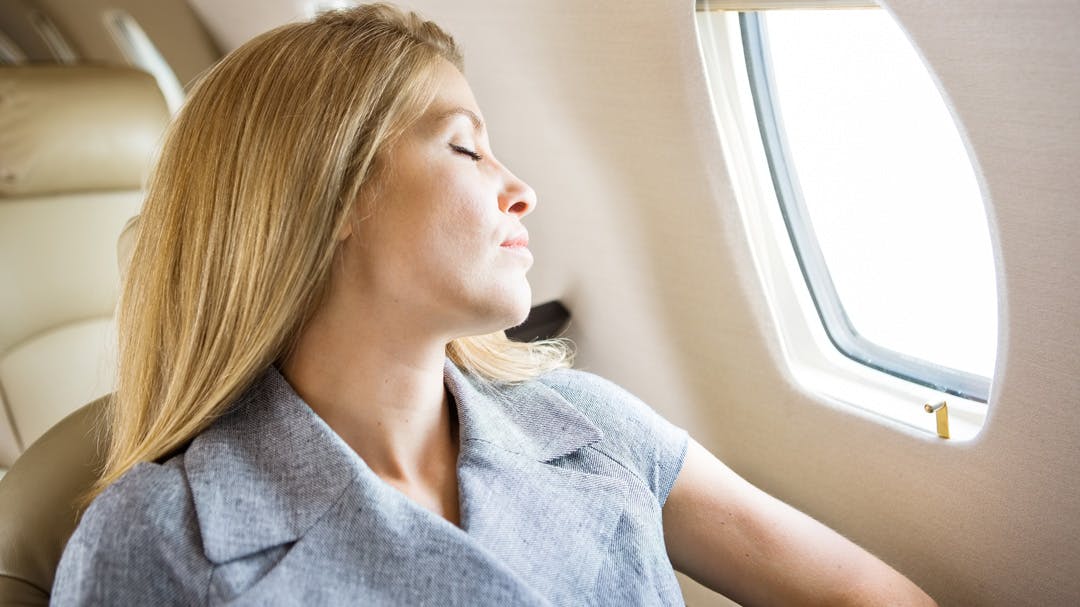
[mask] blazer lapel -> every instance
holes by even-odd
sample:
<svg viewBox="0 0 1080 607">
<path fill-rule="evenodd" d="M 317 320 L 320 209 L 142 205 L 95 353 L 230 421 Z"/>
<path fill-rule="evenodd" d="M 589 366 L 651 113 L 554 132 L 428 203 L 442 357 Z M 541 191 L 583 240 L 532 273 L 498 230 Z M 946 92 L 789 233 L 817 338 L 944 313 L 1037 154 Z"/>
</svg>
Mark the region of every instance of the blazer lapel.
<svg viewBox="0 0 1080 607">
<path fill-rule="evenodd" d="M 446 360 L 444 378 L 459 415 L 461 447 L 458 464 L 461 529 L 416 504 L 379 479 L 337 434 L 298 396 L 275 368 L 268 368 L 228 412 L 193 441 L 183 458 L 207 558 L 219 565 L 284 544 L 296 543 L 266 581 L 282 580 L 308 567 L 292 565 L 333 555 L 358 576 L 369 568 L 382 569 L 395 562 L 406 571 L 411 561 L 445 569 L 478 568 L 474 575 L 459 574 L 455 589 L 479 591 L 481 585 L 520 586 L 518 597 L 532 597 L 527 602 L 577 603 L 592 590 L 626 506 L 629 485 L 623 479 L 561 467 L 583 448 L 603 440 L 602 432 L 559 394 L 536 381 L 518 385 L 495 385 L 476 380 Z M 257 589 L 289 587 L 258 583 Z"/>
<path fill-rule="evenodd" d="M 592 591 L 627 503 L 629 487 L 625 480 L 611 476 L 598 475 L 552 464 L 604 439 L 601 431 L 561 395 L 538 382 L 499 386 L 473 380 L 448 360 L 445 369 L 446 384 L 457 404 L 462 442 L 458 465 L 462 526 L 471 538 L 486 547 L 537 590 L 556 603 L 578 603 Z"/>
<path fill-rule="evenodd" d="M 184 455 L 184 464 L 191 490 L 206 555 L 213 562 L 222 563 L 274 546 L 295 541 L 304 535 L 353 482 L 357 474 L 357 456 L 293 390 L 286 380 L 274 367 L 269 367 L 252 385 L 228 412 L 194 440 Z"/>
<path fill-rule="evenodd" d="M 298 600 L 319 604 L 338 604 L 364 597 L 414 604 L 439 596 L 454 604 L 469 604 L 478 597 L 488 597 L 493 603 L 541 606 L 551 604 L 499 558 L 452 524 L 418 505 L 378 477 L 298 395 L 274 367 L 266 370 L 227 413 L 194 440 L 183 456 L 206 556 L 218 566 L 213 595 L 226 601 L 242 593 L 247 604 L 273 604 Z M 289 543 L 289 549 L 273 556 L 274 566 L 253 571 L 243 557 L 263 558 L 269 549 Z"/>
</svg>

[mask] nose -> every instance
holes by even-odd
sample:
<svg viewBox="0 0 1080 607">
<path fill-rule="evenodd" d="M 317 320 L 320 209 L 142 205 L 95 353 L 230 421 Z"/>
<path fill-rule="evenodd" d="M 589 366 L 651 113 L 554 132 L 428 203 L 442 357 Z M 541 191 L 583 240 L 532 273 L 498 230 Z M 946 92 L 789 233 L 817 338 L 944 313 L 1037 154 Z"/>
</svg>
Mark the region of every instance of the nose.
<svg viewBox="0 0 1080 607">
<path fill-rule="evenodd" d="M 499 198 L 499 207 L 502 212 L 515 215 L 520 219 L 529 214 L 537 204 L 537 197 L 535 191 L 526 183 L 504 168 L 507 178 L 502 192 Z"/>
</svg>

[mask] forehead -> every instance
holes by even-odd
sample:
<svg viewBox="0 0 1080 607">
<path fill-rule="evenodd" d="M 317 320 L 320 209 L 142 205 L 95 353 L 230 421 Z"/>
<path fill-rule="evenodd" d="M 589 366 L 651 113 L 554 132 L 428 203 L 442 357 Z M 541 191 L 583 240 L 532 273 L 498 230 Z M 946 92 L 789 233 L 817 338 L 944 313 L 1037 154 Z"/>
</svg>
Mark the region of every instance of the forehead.
<svg viewBox="0 0 1080 607">
<path fill-rule="evenodd" d="M 471 89 L 462 74 L 449 62 L 443 61 L 437 73 L 436 95 L 419 122 L 430 128 L 440 128 L 451 121 L 466 119 L 478 134 L 484 132 L 486 128 Z"/>
<path fill-rule="evenodd" d="M 431 125 L 440 126 L 449 121 L 462 117 L 466 118 L 472 124 L 473 128 L 478 134 L 483 132 L 486 128 L 483 121 L 476 112 L 463 106 L 455 106 L 443 105 L 429 113 Z"/>
</svg>

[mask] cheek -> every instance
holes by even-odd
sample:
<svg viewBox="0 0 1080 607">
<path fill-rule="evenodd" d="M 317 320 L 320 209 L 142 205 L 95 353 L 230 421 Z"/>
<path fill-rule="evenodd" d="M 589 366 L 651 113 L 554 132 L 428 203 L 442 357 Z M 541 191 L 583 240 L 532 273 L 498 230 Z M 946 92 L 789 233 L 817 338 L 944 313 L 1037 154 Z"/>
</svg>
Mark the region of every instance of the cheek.
<svg viewBox="0 0 1080 607">
<path fill-rule="evenodd" d="M 473 287 L 472 283 L 488 274 L 496 252 L 497 220 L 462 192 L 450 192 L 445 189 L 440 192 L 426 192 L 410 201 L 410 212 L 402 216 L 403 221 L 394 227 L 392 260 L 387 260 L 401 276 L 408 276 L 422 288 L 426 286 L 439 286 L 441 291 L 456 284 L 458 289 Z"/>
<path fill-rule="evenodd" d="M 467 180 L 445 177 L 429 181 L 430 186 L 417 193 L 416 197 L 408 202 L 410 221 L 419 233 L 423 233 L 428 242 L 442 249 L 445 254 L 458 255 L 472 254 L 480 244 L 490 244 L 495 237 L 498 219 L 491 209 L 485 208 L 487 196 Z"/>
<path fill-rule="evenodd" d="M 466 199 L 447 203 L 446 212 L 436 230 L 441 233 L 441 240 L 449 247 L 453 247 L 459 255 L 474 255 L 481 251 L 489 253 L 494 239 L 494 228 L 491 223 L 491 218 L 480 209 L 478 205 L 469 203 Z"/>
<path fill-rule="evenodd" d="M 385 297 L 399 305 L 408 303 L 426 317 L 445 316 L 453 322 L 484 323 L 482 330 L 497 330 L 521 321 L 531 302 L 529 287 L 520 263 L 498 247 L 498 240 L 506 226 L 490 194 L 466 180 L 436 179 L 429 174 L 423 181 L 413 181 L 413 186 L 396 190 L 393 197 L 383 198 L 383 206 L 371 220 L 376 227 L 369 262 L 376 278 L 373 285 L 380 299 Z"/>
</svg>

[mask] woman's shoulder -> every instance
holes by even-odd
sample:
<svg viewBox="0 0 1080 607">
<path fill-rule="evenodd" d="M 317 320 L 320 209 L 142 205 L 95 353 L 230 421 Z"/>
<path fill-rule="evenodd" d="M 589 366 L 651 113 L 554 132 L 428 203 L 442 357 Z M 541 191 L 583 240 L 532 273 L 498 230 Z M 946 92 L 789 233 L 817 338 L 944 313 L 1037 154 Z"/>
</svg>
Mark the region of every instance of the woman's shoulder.
<svg viewBox="0 0 1080 607">
<path fill-rule="evenodd" d="M 645 402 L 615 382 L 590 372 L 573 369 L 558 369 L 541 375 L 537 381 L 555 391 L 600 429 L 605 437 L 594 447 L 636 473 L 663 502 L 681 467 L 688 444 L 688 432 L 666 419 Z"/>
<path fill-rule="evenodd" d="M 190 490 L 183 468 L 183 456 L 178 454 L 163 464 L 147 462 L 138 463 L 100 493 L 87 508 L 69 544 L 69 549 L 81 543 L 99 547 L 129 543 L 138 543 L 148 538 L 180 538 L 179 532 L 195 523 Z M 118 532 L 121 524 L 125 532 Z"/>
<path fill-rule="evenodd" d="M 537 381 L 556 391 L 587 413 L 601 413 L 606 409 L 627 407 L 649 407 L 629 391 L 612 381 L 594 373 L 578 369 L 568 368 L 558 368 L 538 376 Z"/>
<path fill-rule="evenodd" d="M 548 372 L 538 377 L 538 381 L 559 394 L 603 430 L 607 428 L 633 434 L 653 430 L 671 430 L 675 427 L 660 415 L 648 404 L 626 389 L 612 381 L 596 374 L 578 369 L 564 368 Z"/>
<path fill-rule="evenodd" d="M 192 582 L 201 586 L 200 579 L 210 573 L 199 546 L 198 526 L 180 454 L 163 464 L 139 463 L 102 491 L 89 506 L 65 549 L 58 568 L 53 591 L 53 600 L 66 604 L 102 603 L 117 604 L 144 599 L 161 591 L 163 599 L 172 593 L 171 602 L 186 594 L 183 587 Z M 167 588 L 161 582 L 162 570 L 181 574 L 168 577 L 181 584 Z M 130 594 L 140 588 L 139 595 Z"/>
<path fill-rule="evenodd" d="M 574 389 L 615 389 L 622 390 L 615 383 L 591 372 L 568 367 L 554 369 L 544 373 L 537 378 L 541 382 L 553 387 L 557 385 Z"/>
<path fill-rule="evenodd" d="M 155 521 L 158 525 L 174 521 L 189 509 L 185 506 L 191 502 L 190 490 L 183 467 L 183 454 L 177 454 L 164 463 L 144 462 L 138 463 L 100 493 L 89 506 L 84 516 L 84 521 L 120 516 L 129 518 L 134 517 Z"/>
</svg>

